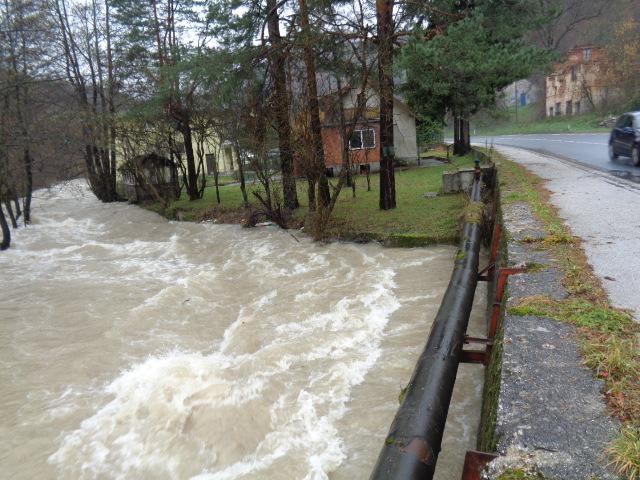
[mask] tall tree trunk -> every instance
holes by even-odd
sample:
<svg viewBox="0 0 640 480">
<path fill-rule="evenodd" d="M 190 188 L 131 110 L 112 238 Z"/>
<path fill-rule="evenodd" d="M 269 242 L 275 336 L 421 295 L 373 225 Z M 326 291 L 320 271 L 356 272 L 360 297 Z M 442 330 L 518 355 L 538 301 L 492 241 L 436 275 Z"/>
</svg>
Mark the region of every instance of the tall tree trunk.
<svg viewBox="0 0 640 480">
<path fill-rule="evenodd" d="M 114 193 L 114 197 L 118 197 L 116 186 L 117 182 L 116 136 L 115 115 L 115 105 L 114 101 L 115 91 L 115 81 L 113 63 L 113 58 L 111 40 L 110 13 L 109 4 L 111 0 L 105 0 L 105 32 L 107 53 L 107 81 L 108 89 L 107 93 L 108 105 L 108 130 L 109 144 L 110 166 L 111 182 Z"/>
<path fill-rule="evenodd" d="M 286 85 L 285 57 L 282 50 L 282 40 L 280 34 L 277 6 L 277 0 L 267 0 L 267 18 L 269 38 L 272 51 L 272 74 L 275 91 L 275 106 L 274 104 L 276 126 L 278 133 L 283 190 L 284 204 L 286 208 L 293 210 L 299 208 L 299 202 L 297 197 L 296 184 L 293 174 L 293 155 L 291 145 L 291 131 L 289 113 L 289 103 Z"/>
<path fill-rule="evenodd" d="M 310 123 L 310 128 L 312 137 L 314 154 L 314 164 L 313 168 L 315 168 L 318 187 L 318 199 L 317 207 L 325 208 L 330 205 L 331 197 L 326 171 L 322 135 L 317 87 L 315 58 L 315 54 L 311 44 L 309 21 L 309 15 L 306 0 L 299 0 L 300 12 L 300 22 L 302 31 L 305 37 L 303 40 L 303 59 L 305 64 L 309 99 Z"/>
<path fill-rule="evenodd" d="M 0 228 L 2 232 L 2 240 L 0 244 L 0 250 L 5 250 L 9 248 L 11 241 L 11 232 L 2 208 L 0 204 Z"/>
<path fill-rule="evenodd" d="M 471 152 L 471 147 L 470 126 L 470 122 L 468 117 L 467 117 L 463 119 L 463 127 L 462 132 L 464 147 L 467 153 Z"/>
<path fill-rule="evenodd" d="M 471 147 L 470 146 L 469 123 L 468 119 L 461 115 L 457 114 L 454 117 L 454 155 L 463 156 L 470 152 Z"/>
<path fill-rule="evenodd" d="M 316 205 L 315 184 L 315 180 L 308 175 L 307 178 L 308 187 L 307 185 L 308 201 L 308 207 L 310 213 L 316 210 Z"/>
<path fill-rule="evenodd" d="M 179 131 L 182 133 L 185 150 L 187 173 L 187 193 L 191 201 L 199 199 L 197 180 L 198 180 L 198 175 L 196 170 L 192 139 L 192 131 L 188 119 L 181 119 Z"/>
<path fill-rule="evenodd" d="M 379 208 L 383 210 L 396 208 L 396 200 L 394 166 L 395 155 L 394 151 L 393 108 L 394 93 L 393 72 L 393 0 L 376 0 L 376 4 L 378 39 L 378 55 L 380 98 L 380 191 Z"/>
<path fill-rule="evenodd" d="M 5 200 L 5 206 L 11 222 L 12 228 L 17 229 L 18 228 L 18 224 L 15 216 L 9 199 Z"/>
<path fill-rule="evenodd" d="M 18 221 L 22 214 L 22 212 L 18 196 L 14 191 L 10 191 L 10 195 L 13 199 L 16 211 L 16 221 L 17 219 Z"/>
<path fill-rule="evenodd" d="M 217 167 L 214 171 L 214 181 L 216 193 L 216 198 L 218 206 L 221 202 L 219 188 L 219 173 L 217 169 Z"/>
<path fill-rule="evenodd" d="M 243 202 L 246 209 L 249 207 L 248 197 L 247 195 L 245 183 L 244 168 L 243 162 L 241 156 L 241 151 L 238 143 L 236 140 L 235 144 L 235 148 L 237 157 L 238 169 L 241 190 L 243 198 Z"/>
<path fill-rule="evenodd" d="M 24 221 L 25 225 L 31 223 L 31 218 L 30 216 L 33 186 L 32 160 L 29 149 L 25 149 L 24 154 L 25 182 L 25 193 L 23 213 L 24 213 Z"/>
</svg>

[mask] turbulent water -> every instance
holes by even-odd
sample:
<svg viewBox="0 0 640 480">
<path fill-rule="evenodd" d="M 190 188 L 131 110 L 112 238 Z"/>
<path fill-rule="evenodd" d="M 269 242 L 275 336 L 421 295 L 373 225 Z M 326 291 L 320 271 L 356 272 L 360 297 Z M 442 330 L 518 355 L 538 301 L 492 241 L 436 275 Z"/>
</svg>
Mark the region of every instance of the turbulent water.
<svg viewBox="0 0 640 480">
<path fill-rule="evenodd" d="M 424 343 L 451 272 L 453 247 L 405 250 L 348 244 L 319 245 L 276 229 L 167 222 L 155 214 L 124 204 L 101 204 L 81 188 L 51 192 L 39 191 L 34 204 L 35 225 L 15 232 L 13 247 L 0 255 L 0 477 L 9 479 L 90 478 L 160 479 L 367 479 L 398 405 L 399 390 L 405 385 Z M 462 366 L 439 467 L 439 479 L 458 479 L 464 450 L 474 447 L 482 372 L 480 367 Z"/>
</svg>

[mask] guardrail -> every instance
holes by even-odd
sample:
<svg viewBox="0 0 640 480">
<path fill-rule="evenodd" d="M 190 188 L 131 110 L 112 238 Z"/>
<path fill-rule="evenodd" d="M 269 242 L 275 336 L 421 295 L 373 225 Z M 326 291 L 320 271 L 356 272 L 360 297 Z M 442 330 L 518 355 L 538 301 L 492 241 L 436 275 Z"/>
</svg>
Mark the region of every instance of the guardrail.
<svg viewBox="0 0 640 480">
<path fill-rule="evenodd" d="M 464 224 L 461 244 L 456 257 L 454 271 L 431 330 L 426 346 L 419 358 L 405 394 L 404 399 L 393 421 L 375 467 L 370 480 L 430 480 L 434 474 L 459 363 L 461 361 L 466 332 L 478 279 L 479 258 L 482 239 L 481 222 L 468 221 Z M 476 174 L 470 197 L 473 202 L 481 201 L 481 173 L 477 161 Z"/>
</svg>

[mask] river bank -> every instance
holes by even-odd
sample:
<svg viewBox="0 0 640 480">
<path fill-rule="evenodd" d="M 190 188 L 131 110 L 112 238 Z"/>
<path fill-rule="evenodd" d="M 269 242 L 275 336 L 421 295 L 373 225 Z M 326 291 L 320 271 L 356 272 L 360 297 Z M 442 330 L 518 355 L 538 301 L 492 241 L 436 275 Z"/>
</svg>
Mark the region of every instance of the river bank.
<svg viewBox="0 0 640 480">
<path fill-rule="evenodd" d="M 382 212 L 378 207 L 379 191 L 379 176 L 372 173 L 368 183 L 365 175 L 355 176 L 356 187 L 354 196 L 351 188 L 344 187 L 337 202 L 327 234 L 332 239 L 363 242 L 376 241 L 386 246 L 401 247 L 415 247 L 439 244 L 455 244 L 459 239 L 460 221 L 467 203 L 464 194 L 442 194 L 442 172 L 473 167 L 473 154 L 462 157 L 451 157 L 450 162 L 435 162 L 397 170 L 396 175 L 397 209 Z M 141 206 L 161 214 L 169 219 L 196 222 L 207 221 L 217 223 L 245 223 L 257 206 L 257 202 L 251 192 L 260 189 L 260 184 L 247 184 L 250 203 L 250 209 L 244 208 L 239 184 L 220 186 L 221 203 L 216 202 L 215 187 L 207 186 L 202 199 L 190 201 L 184 196 L 164 209 L 157 203 L 148 203 Z M 303 226 L 307 211 L 307 184 L 303 181 L 297 181 L 298 195 L 301 207 L 293 213 L 292 227 L 299 228 Z"/>
</svg>

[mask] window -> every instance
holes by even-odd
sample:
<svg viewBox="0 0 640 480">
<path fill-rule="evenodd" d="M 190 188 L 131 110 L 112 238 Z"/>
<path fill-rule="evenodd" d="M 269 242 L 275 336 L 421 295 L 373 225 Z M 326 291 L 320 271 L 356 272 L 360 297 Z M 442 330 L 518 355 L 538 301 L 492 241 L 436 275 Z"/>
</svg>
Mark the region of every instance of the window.
<svg viewBox="0 0 640 480">
<path fill-rule="evenodd" d="M 234 170 L 233 154 L 233 150 L 230 146 L 226 146 L 224 149 L 225 157 L 225 170 L 230 171 Z"/>
<path fill-rule="evenodd" d="M 572 115 L 573 113 L 573 105 L 571 100 L 570 100 L 566 102 L 566 115 Z"/>
<path fill-rule="evenodd" d="M 213 175 L 214 173 L 214 163 L 215 159 L 213 154 L 206 154 L 205 157 L 206 163 L 207 175 Z"/>
<path fill-rule="evenodd" d="M 553 107 L 549 107 L 549 116 L 553 116 L 554 112 L 554 108 Z"/>
<path fill-rule="evenodd" d="M 616 124 L 617 129 L 618 128 L 624 128 L 631 127 L 632 125 L 632 118 L 628 115 L 622 115 L 618 120 Z"/>
<path fill-rule="evenodd" d="M 375 147 L 375 129 L 363 129 L 361 130 L 355 130 L 352 135 L 349 141 L 349 146 L 350 150 L 371 149 Z"/>
<path fill-rule="evenodd" d="M 578 115 L 581 113 L 581 101 L 577 101 L 575 107 L 575 114 Z"/>
<path fill-rule="evenodd" d="M 562 112 L 561 111 L 561 103 L 559 102 L 558 101 L 555 105 L 555 114 L 556 116 L 560 116 Z"/>
<path fill-rule="evenodd" d="M 585 61 L 590 61 L 592 56 L 592 49 L 590 48 L 585 48 L 583 51 L 584 62 Z"/>
<path fill-rule="evenodd" d="M 571 81 L 575 82 L 576 80 L 577 82 L 577 73 L 576 68 L 574 65 L 571 69 Z"/>
</svg>

